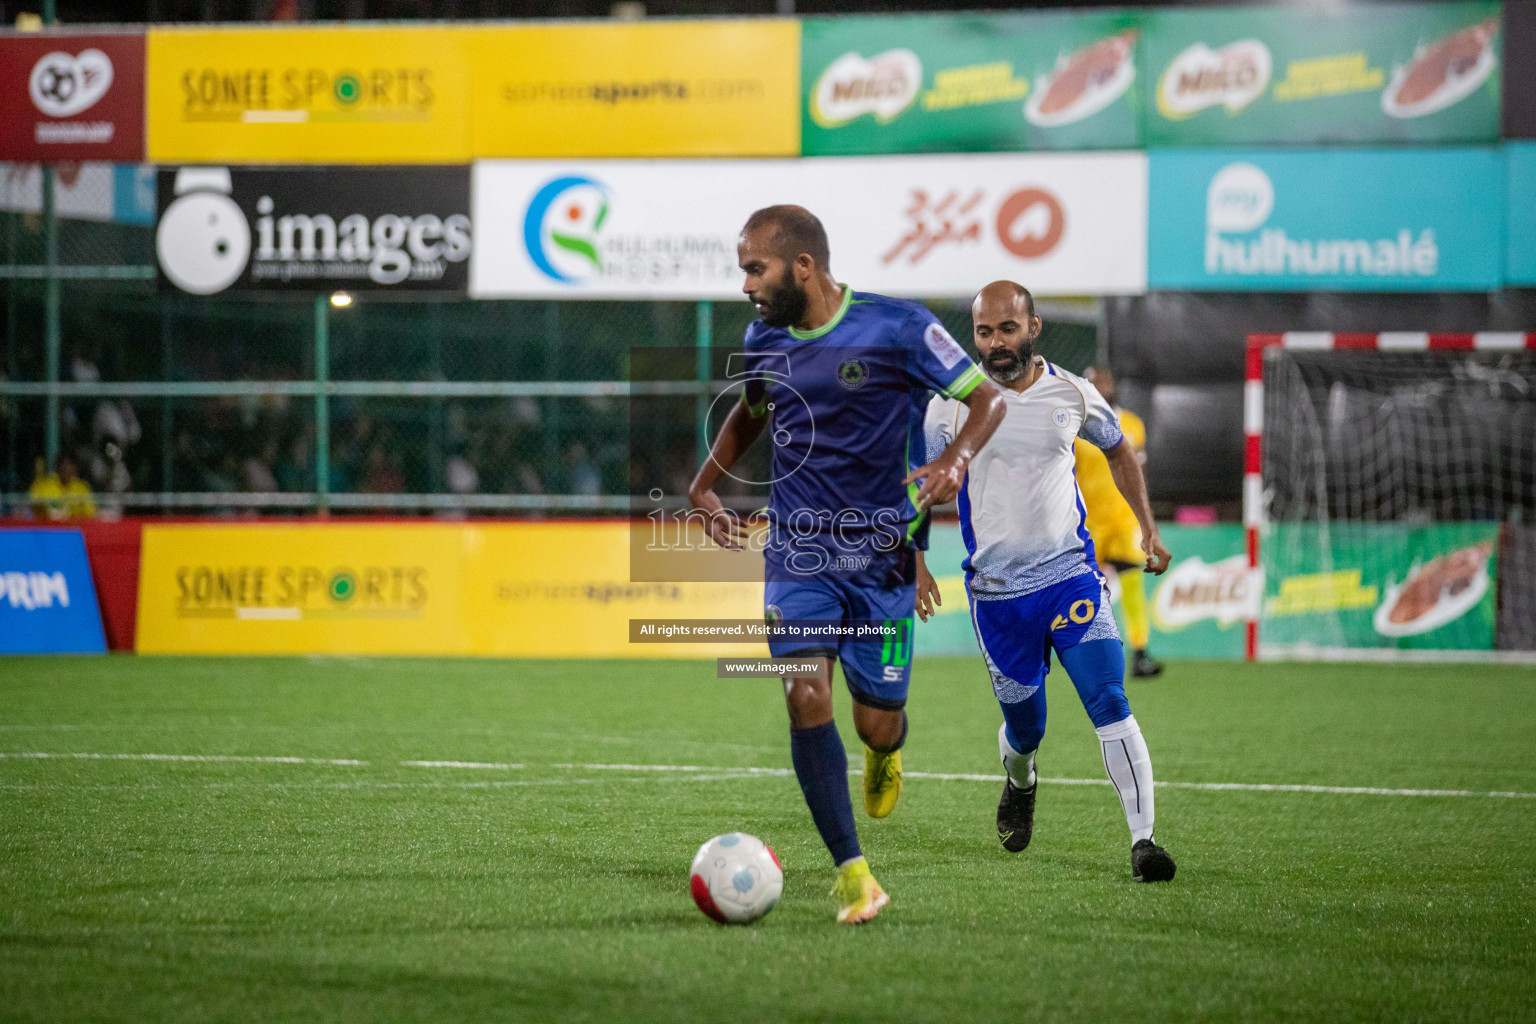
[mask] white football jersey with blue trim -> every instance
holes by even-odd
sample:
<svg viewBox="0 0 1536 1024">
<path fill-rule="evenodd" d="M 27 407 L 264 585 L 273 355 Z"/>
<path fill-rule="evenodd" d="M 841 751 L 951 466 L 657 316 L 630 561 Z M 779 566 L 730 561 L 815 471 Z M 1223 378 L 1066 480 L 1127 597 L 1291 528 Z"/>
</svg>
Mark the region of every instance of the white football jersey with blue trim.
<svg viewBox="0 0 1536 1024">
<path fill-rule="evenodd" d="M 973 460 L 958 498 L 962 534 L 968 553 L 964 566 L 972 594 L 980 600 L 1020 596 L 1097 568 L 1074 469 L 1073 440 L 1080 436 L 1106 452 L 1121 444 L 1122 434 L 1115 412 L 1090 383 L 1036 356 L 1035 362 L 1044 372 L 1022 393 L 1000 386 L 1008 409 L 1001 425 Z M 928 406 L 924 426 L 929 461 L 954 440 L 966 420 L 967 408 L 956 400 L 935 396 Z"/>
</svg>

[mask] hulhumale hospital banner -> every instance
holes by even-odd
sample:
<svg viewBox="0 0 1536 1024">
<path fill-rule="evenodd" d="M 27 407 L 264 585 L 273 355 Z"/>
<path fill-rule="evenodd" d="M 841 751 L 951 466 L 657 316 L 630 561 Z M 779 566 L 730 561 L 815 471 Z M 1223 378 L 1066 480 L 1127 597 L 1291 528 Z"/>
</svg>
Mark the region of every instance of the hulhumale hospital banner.
<svg viewBox="0 0 1536 1024">
<path fill-rule="evenodd" d="M 1500 152 L 1490 149 L 1340 150 L 1309 152 L 1171 150 L 1150 154 L 1149 285 L 1154 288 L 1201 290 L 1247 290 L 1484 291 L 1498 288 L 1502 280 L 1505 167 Z"/>
<path fill-rule="evenodd" d="M 1405 142 L 1446 143 L 1494 142 L 1499 138 L 1501 42 L 1499 3 L 1338 4 L 1146 11 L 1142 57 L 1146 67 L 1146 143 L 1155 146 Z"/>
<path fill-rule="evenodd" d="M 1136 59 L 1139 18 L 1130 12 L 1071 12 L 1009 14 L 815 18 L 803 22 L 801 74 L 802 138 L 804 155 L 840 155 L 950 151 L 988 151 L 1137 148 L 1141 141 Z"/>
<path fill-rule="evenodd" d="M 805 159 L 797 161 L 481 161 L 473 167 L 476 249 L 470 265 L 470 292 L 475 297 L 740 299 L 736 244 L 740 228 L 754 209 L 776 203 L 800 203 L 822 218 L 831 239 L 831 272 L 857 289 L 911 297 L 969 295 L 986 282 L 1003 277 L 1019 280 L 1039 294 L 1134 294 L 1146 289 L 1146 155 L 1135 153 Z"/>
</svg>

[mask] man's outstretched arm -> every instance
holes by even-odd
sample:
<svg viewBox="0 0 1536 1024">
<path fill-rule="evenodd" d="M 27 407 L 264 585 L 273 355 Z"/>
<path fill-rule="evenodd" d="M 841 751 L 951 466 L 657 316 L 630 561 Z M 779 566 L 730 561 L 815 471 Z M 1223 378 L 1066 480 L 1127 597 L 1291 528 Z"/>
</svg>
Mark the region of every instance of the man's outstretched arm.
<svg viewBox="0 0 1536 1024">
<path fill-rule="evenodd" d="M 1001 423 L 1006 412 L 1004 397 L 990 381 L 982 381 L 961 400 L 968 410 L 966 421 L 956 437 L 938 458 L 911 472 L 903 483 L 924 480 L 915 501 L 922 508 L 944 504 L 955 498 L 971 461 Z"/>
<path fill-rule="evenodd" d="M 1117 447 L 1105 453 L 1115 485 L 1130 505 L 1141 528 L 1146 561 L 1146 572 L 1159 576 L 1170 566 L 1171 554 L 1162 543 L 1156 524 L 1152 516 L 1143 471 L 1135 448 L 1128 439 L 1123 438 Z"/>
<path fill-rule="evenodd" d="M 745 534 L 739 519 L 726 511 L 714 488 L 721 476 L 734 466 L 751 446 L 767 424 L 769 416 L 765 409 L 755 417 L 744 400 L 732 408 L 713 443 L 708 457 L 698 471 L 689 488 L 689 499 L 693 507 L 708 514 L 708 528 L 711 539 L 724 548 L 741 549 Z"/>
</svg>

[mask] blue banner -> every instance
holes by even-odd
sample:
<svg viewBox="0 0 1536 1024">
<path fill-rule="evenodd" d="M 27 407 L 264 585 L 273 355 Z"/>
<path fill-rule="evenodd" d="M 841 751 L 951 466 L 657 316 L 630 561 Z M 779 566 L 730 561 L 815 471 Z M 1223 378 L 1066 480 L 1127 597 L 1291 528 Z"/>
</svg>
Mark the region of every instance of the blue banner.
<svg viewBox="0 0 1536 1024">
<path fill-rule="evenodd" d="M 104 633 L 82 534 L 77 530 L 0 530 L 0 653 L 106 653 Z"/>
<path fill-rule="evenodd" d="M 1507 252 L 1506 279 L 1509 284 L 1536 285 L 1536 142 L 1509 143 L 1505 150 L 1507 169 L 1506 195 L 1508 208 L 1506 238 Z"/>
<path fill-rule="evenodd" d="M 1149 288 L 1227 290 L 1483 291 L 1497 289 L 1502 282 L 1503 154 L 1493 149 L 1238 151 L 1182 150 L 1151 151 L 1149 174 Z"/>
</svg>

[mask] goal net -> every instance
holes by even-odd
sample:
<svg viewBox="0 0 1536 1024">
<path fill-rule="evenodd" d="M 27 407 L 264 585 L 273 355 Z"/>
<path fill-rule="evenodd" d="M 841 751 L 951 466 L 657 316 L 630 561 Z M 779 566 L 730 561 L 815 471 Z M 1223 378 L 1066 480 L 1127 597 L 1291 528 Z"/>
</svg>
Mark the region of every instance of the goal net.
<svg viewBox="0 0 1536 1024">
<path fill-rule="evenodd" d="M 1525 660 L 1536 648 L 1536 334 L 1298 333 L 1249 337 L 1244 505 L 1251 568 L 1262 573 L 1262 597 L 1252 608 L 1248 629 L 1248 656 Z"/>
</svg>

